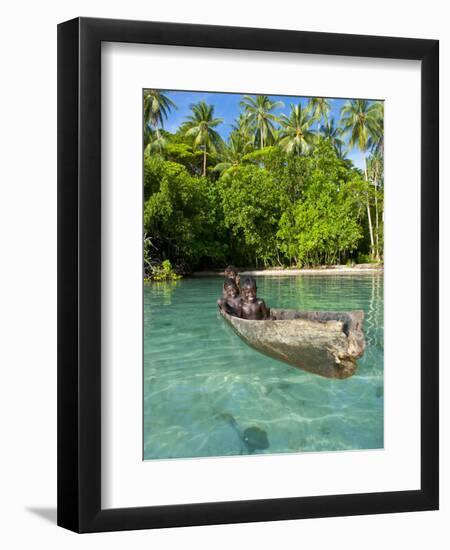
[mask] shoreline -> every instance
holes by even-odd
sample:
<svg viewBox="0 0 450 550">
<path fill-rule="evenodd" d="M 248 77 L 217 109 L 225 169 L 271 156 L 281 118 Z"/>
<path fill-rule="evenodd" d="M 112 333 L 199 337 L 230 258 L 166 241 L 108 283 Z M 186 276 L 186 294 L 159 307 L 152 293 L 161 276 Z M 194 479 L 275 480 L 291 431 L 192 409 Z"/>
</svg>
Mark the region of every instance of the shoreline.
<svg viewBox="0 0 450 550">
<path fill-rule="evenodd" d="M 364 274 L 383 273 L 384 269 L 384 265 L 366 264 L 358 264 L 352 267 L 350 266 L 328 266 L 313 268 L 292 268 L 280 269 L 274 268 L 260 269 L 245 269 L 239 272 L 240 275 L 260 276 L 286 276 L 309 275 L 333 275 Z M 214 271 L 210 270 L 208 271 L 202 271 L 194 272 L 186 277 L 203 277 L 224 276 L 223 270 Z"/>
</svg>

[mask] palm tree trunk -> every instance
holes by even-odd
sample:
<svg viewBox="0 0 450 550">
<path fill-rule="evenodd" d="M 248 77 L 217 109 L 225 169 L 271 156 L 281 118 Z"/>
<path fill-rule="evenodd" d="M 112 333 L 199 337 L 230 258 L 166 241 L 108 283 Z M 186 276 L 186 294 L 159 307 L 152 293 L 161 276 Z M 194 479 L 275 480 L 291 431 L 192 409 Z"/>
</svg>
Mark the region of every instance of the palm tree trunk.
<svg viewBox="0 0 450 550">
<path fill-rule="evenodd" d="M 160 152 L 161 155 L 162 153 L 162 148 L 160 138 L 160 132 L 158 126 L 156 126 L 156 132 L 158 144 Z"/>
<path fill-rule="evenodd" d="M 374 178 L 374 182 L 373 182 L 375 194 L 375 222 L 376 226 L 375 239 L 375 257 L 376 261 L 380 261 L 379 244 L 379 217 L 378 208 L 377 191 L 377 187 L 378 187 L 376 178 Z"/>
<path fill-rule="evenodd" d="M 372 260 L 374 257 L 374 239 L 372 222 L 370 208 L 368 192 L 366 195 L 366 202 L 368 221 L 371 246 L 371 254 Z M 366 159 L 364 152 L 362 154 L 364 167 L 365 181 L 368 182 L 367 168 Z"/>
<path fill-rule="evenodd" d="M 203 175 L 205 178 L 206 174 L 206 159 L 207 161 L 206 152 L 206 143 L 204 146 L 203 167 Z"/>
</svg>

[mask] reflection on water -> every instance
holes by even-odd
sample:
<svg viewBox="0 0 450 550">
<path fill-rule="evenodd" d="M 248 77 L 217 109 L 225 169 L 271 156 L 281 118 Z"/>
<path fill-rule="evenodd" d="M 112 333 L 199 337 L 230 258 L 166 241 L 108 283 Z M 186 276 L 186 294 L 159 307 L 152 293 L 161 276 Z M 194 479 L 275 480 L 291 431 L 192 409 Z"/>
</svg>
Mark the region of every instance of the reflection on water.
<svg viewBox="0 0 450 550">
<path fill-rule="evenodd" d="M 237 337 L 218 314 L 215 303 L 221 292 L 222 278 L 200 278 L 148 285 L 144 290 L 144 459 L 153 459 L 229 455 L 382 448 L 383 441 L 383 278 L 380 274 L 264 277 L 258 278 L 258 293 L 269 306 L 311 310 L 341 310 L 364 309 L 366 315 L 364 327 L 367 347 L 356 374 L 345 380 L 326 379 L 300 370 L 262 355 L 249 347 Z"/>
</svg>

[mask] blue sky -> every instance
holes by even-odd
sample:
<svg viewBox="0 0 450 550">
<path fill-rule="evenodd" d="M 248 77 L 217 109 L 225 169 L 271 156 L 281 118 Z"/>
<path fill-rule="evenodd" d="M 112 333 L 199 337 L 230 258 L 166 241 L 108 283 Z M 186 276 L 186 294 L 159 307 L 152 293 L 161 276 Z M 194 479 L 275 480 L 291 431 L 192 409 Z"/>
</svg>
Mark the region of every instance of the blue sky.
<svg viewBox="0 0 450 550">
<path fill-rule="evenodd" d="M 164 124 L 164 129 L 174 133 L 190 113 L 190 105 L 203 100 L 215 107 L 214 116 L 223 119 L 223 123 L 219 125 L 216 129 L 220 134 L 223 139 L 227 139 L 232 129 L 232 125 L 242 109 L 239 105 L 244 94 L 205 92 L 177 91 L 165 91 L 166 95 L 174 101 L 178 108 L 171 111 L 168 118 Z M 291 104 L 301 102 L 304 107 L 310 98 L 299 96 L 280 96 L 270 95 L 271 101 L 281 101 L 285 107 L 277 108 L 273 113 L 279 116 L 282 113 L 289 113 Z M 336 123 L 339 119 L 340 108 L 348 100 L 344 99 L 330 99 L 331 107 L 330 118 L 335 118 Z M 362 168 L 361 154 L 358 150 L 354 149 L 347 155 L 357 167 Z"/>
</svg>

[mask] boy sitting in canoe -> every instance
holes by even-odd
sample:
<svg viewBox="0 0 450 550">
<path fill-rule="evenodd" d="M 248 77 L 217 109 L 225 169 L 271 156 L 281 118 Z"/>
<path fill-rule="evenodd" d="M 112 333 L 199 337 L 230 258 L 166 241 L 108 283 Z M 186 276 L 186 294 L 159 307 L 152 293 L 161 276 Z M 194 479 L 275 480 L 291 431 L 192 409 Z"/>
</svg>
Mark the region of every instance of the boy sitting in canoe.
<svg viewBox="0 0 450 550">
<path fill-rule="evenodd" d="M 240 292 L 240 277 L 238 271 L 234 266 L 230 265 L 225 268 L 224 273 L 225 279 L 230 279 L 234 281 L 236 285 L 239 294 Z"/>
<path fill-rule="evenodd" d="M 255 280 L 252 277 L 246 278 L 241 288 L 242 305 L 241 306 L 241 317 L 245 319 L 254 320 L 265 320 L 270 318 L 270 311 L 263 300 L 257 298 L 257 288 Z"/>
<path fill-rule="evenodd" d="M 227 313 L 234 316 L 241 317 L 242 315 L 242 301 L 236 284 L 234 280 L 230 279 L 225 279 L 223 286 L 223 298 L 219 298 L 217 302 L 220 308 L 221 308 Z"/>
</svg>

